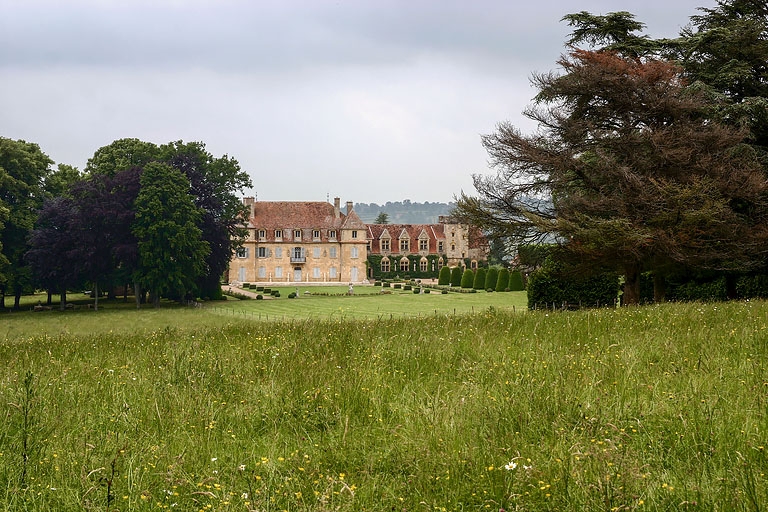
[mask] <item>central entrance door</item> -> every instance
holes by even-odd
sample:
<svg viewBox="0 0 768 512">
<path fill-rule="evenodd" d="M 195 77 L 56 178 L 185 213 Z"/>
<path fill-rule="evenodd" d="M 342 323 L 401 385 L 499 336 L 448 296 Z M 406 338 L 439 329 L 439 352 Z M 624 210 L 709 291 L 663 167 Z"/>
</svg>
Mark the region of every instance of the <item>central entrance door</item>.
<svg viewBox="0 0 768 512">
<path fill-rule="evenodd" d="M 302 272 L 301 267 L 295 267 L 294 270 L 294 276 L 293 281 L 296 282 L 301 282 L 302 280 Z"/>
</svg>

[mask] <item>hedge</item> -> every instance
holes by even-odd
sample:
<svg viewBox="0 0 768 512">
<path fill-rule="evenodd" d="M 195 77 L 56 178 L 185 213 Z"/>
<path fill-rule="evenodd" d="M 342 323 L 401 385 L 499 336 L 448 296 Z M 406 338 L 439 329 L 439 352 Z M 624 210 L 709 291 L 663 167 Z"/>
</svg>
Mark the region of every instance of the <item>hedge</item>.
<svg viewBox="0 0 768 512">
<path fill-rule="evenodd" d="M 451 273 L 451 279 L 450 284 L 454 287 L 460 287 L 462 280 L 463 272 L 461 267 L 457 266 L 452 268 Z"/>
<path fill-rule="evenodd" d="M 448 285 L 451 281 L 451 269 L 447 266 L 443 266 L 439 273 L 438 285 L 444 286 Z"/>
<path fill-rule="evenodd" d="M 495 267 L 490 267 L 487 272 L 484 287 L 487 290 L 491 289 L 495 290 L 497 284 L 498 278 L 498 269 Z"/>
<path fill-rule="evenodd" d="M 509 279 L 507 287 L 511 291 L 522 291 L 525 289 L 521 272 L 516 270 L 509 273 Z"/>
<path fill-rule="evenodd" d="M 619 290 L 619 275 L 613 272 L 607 272 L 589 276 L 580 275 L 576 273 L 572 269 L 552 260 L 547 260 L 543 266 L 531 274 L 528 280 L 528 301 L 529 309 L 534 309 L 552 307 L 593 307 L 609 305 L 614 305 L 617 299 Z"/>
</svg>

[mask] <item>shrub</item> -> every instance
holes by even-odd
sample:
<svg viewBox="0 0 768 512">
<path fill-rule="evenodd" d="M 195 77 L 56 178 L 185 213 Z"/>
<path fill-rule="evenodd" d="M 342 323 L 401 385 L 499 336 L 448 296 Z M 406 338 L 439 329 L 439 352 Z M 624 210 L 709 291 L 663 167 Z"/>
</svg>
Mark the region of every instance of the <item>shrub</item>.
<svg viewBox="0 0 768 512">
<path fill-rule="evenodd" d="M 474 279 L 474 274 L 471 269 L 467 268 L 464 272 L 462 276 L 461 282 L 460 284 L 461 288 L 471 289 L 473 287 Z"/>
<path fill-rule="evenodd" d="M 451 278 L 450 282 L 451 286 L 456 287 L 460 287 L 462 280 L 463 272 L 460 266 L 452 267 L 451 274 Z"/>
<path fill-rule="evenodd" d="M 262 286 L 257 286 L 256 289 L 258 291 L 264 291 L 264 287 Z"/>
<path fill-rule="evenodd" d="M 392 286 L 396 289 L 401 289 L 401 283 L 396 283 Z"/>
<path fill-rule="evenodd" d="M 290 294 L 289 292 L 288 299 L 292 299 L 296 298 L 296 294 L 295 292 L 291 292 Z"/>
<path fill-rule="evenodd" d="M 424 291 L 425 294 L 429 294 L 430 293 L 430 289 L 429 288 L 425 288 Z"/>
<path fill-rule="evenodd" d="M 384 282 L 382 286 L 385 288 L 387 288 L 391 287 L 391 283 L 389 282 Z"/>
<path fill-rule="evenodd" d="M 280 293 L 279 290 L 273 290 L 271 293 L 272 296 L 278 298 L 280 297 Z"/>
<path fill-rule="evenodd" d="M 495 291 L 494 288 L 487 288 L 486 291 L 487 293 L 491 293 Z"/>
<path fill-rule="evenodd" d="M 509 277 L 509 281 L 507 287 L 512 291 L 522 291 L 526 288 L 524 286 L 521 272 L 517 270 L 510 272 Z"/>
<path fill-rule="evenodd" d="M 476 269 L 473 282 L 473 289 L 477 290 L 481 290 L 485 289 L 486 271 L 483 267 Z"/>
<path fill-rule="evenodd" d="M 248 288 L 250 287 L 250 283 L 244 282 L 241 287 L 244 288 Z"/>
<path fill-rule="evenodd" d="M 403 290 L 408 291 L 412 289 L 412 286 L 408 284 L 407 284 L 403 286 Z"/>
<path fill-rule="evenodd" d="M 419 294 L 420 292 L 421 291 L 417 288 L 414 288 L 413 291 L 414 294 Z"/>
<path fill-rule="evenodd" d="M 271 288 L 266 288 L 266 286 L 263 290 L 265 294 L 271 294 L 272 292 Z"/>
<path fill-rule="evenodd" d="M 487 290 L 495 290 L 498 278 L 498 269 L 495 267 L 490 267 L 487 272 L 485 282 L 483 287 Z"/>
<path fill-rule="evenodd" d="M 607 272 L 589 276 L 582 276 L 563 264 L 552 260 L 547 260 L 543 266 L 531 274 L 528 281 L 528 303 L 530 309 L 554 305 L 558 307 L 573 305 L 589 307 L 604 305 L 612 305 L 617 298 L 619 290 L 619 276 L 613 272 Z"/>
<path fill-rule="evenodd" d="M 448 294 L 448 291 L 444 289 L 441 291 L 441 294 Z"/>
<path fill-rule="evenodd" d="M 499 271 L 496 286 L 496 291 L 501 292 L 508 291 L 509 277 L 509 271 L 507 268 L 503 268 Z"/>
<path fill-rule="evenodd" d="M 264 299 L 263 295 L 259 294 L 256 296 L 256 300 L 262 300 Z"/>
<path fill-rule="evenodd" d="M 449 284 L 451 281 L 451 269 L 447 266 L 443 266 L 439 272 L 438 285 L 444 286 Z"/>
<path fill-rule="evenodd" d="M 381 281 L 375 281 L 373 285 L 376 286 L 381 287 L 382 285 Z"/>
</svg>

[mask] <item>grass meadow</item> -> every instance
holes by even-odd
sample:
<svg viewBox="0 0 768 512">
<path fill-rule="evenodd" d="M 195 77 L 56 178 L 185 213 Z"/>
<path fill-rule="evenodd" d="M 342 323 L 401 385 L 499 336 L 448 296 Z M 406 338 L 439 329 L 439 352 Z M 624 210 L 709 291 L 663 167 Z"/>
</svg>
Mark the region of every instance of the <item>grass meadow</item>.
<svg viewBox="0 0 768 512">
<path fill-rule="evenodd" d="M 109 304 L 103 311 L 8 313 L 0 318 L 0 508 L 8 510 L 381 511 L 644 510 L 763 510 L 768 502 L 766 446 L 768 442 L 768 302 L 687 304 L 558 313 L 514 311 L 494 305 L 448 314 L 440 311 L 409 318 L 396 315 L 310 315 L 268 320 L 202 308 L 124 311 Z M 284 299 L 236 302 L 248 308 L 290 303 Z M 305 309 L 328 298 L 290 300 Z M 471 294 L 491 300 L 506 294 Z M 343 298 L 362 303 L 376 298 Z"/>
</svg>

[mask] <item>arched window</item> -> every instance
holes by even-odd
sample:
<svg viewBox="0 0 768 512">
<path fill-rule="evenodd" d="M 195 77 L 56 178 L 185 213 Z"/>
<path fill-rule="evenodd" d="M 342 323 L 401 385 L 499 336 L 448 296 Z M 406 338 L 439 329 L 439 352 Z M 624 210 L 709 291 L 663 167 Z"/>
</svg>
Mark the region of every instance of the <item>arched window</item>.
<svg viewBox="0 0 768 512">
<path fill-rule="evenodd" d="M 390 272 L 390 260 L 386 257 L 381 260 L 381 272 Z"/>
<path fill-rule="evenodd" d="M 444 261 L 442 257 L 441 256 L 438 260 L 438 270 L 440 270 L 444 265 Z"/>
<path fill-rule="evenodd" d="M 404 257 L 400 260 L 400 271 L 404 272 L 408 272 L 409 268 L 409 262 L 408 258 Z"/>
<path fill-rule="evenodd" d="M 422 257 L 420 261 L 420 270 L 421 272 L 425 272 L 428 271 L 428 262 L 427 258 L 423 257 Z"/>
</svg>

